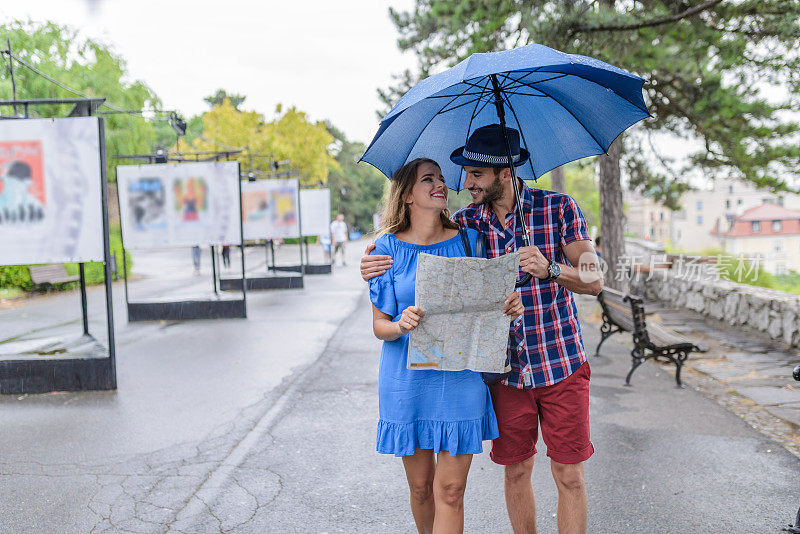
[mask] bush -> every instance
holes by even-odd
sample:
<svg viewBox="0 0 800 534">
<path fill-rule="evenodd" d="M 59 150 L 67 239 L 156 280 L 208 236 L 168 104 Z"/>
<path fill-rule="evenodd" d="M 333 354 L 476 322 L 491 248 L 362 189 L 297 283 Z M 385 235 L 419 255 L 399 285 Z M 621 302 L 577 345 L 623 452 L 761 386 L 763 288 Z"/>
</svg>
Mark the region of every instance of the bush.
<svg viewBox="0 0 800 534">
<path fill-rule="evenodd" d="M 29 273 L 27 265 L 11 265 L 9 266 L 0 266 L 0 289 L 19 289 L 25 291 L 30 291 L 34 289 Z M 120 227 L 114 224 L 110 230 L 110 241 L 111 253 L 116 257 L 117 269 L 121 278 L 123 265 L 122 256 L 123 252 Z M 85 273 L 87 285 L 99 284 L 104 282 L 103 262 L 90 262 L 85 264 Z M 52 285 L 53 290 L 66 290 L 79 287 L 79 281 Z M 68 275 L 78 275 L 79 268 L 77 263 L 66 263 L 65 268 Z M 130 254 L 126 250 L 127 268 L 128 275 L 132 267 L 132 260 Z"/>
</svg>

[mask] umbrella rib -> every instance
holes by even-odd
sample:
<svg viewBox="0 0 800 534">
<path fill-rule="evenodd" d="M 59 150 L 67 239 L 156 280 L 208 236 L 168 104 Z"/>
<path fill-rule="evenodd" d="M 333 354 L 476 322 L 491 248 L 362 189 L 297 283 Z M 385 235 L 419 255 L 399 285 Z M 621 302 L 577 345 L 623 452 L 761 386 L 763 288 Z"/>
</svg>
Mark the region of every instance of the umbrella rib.
<svg viewBox="0 0 800 534">
<path fill-rule="evenodd" d="M 466 134 L 465 141 L 465 146 L 470 134 L 471 127 L 475 117 L 481 112 L 477 110 L 478 106 L 482 97 L 482 96 L 477 99 L 476 104 L 471 115 Z M 464 172 L 462 167 L 459 173 L 458 191 L 460 191 L 461 187 L 462 177 Z M 482 89 L 482 93 L 487 90 L 490 80 L 488 77 L 485 79 L 485 83 Z M 485 108 L 485 104 L 481 109 L 481 111 Z"/>
<path fill-rule="evenodd" d="M 503 76 L 512 83 L 517 83 L 521 85 L 515 87 L 509 86 L 510 89 L 517 89 L 522 86 L 525 86 L 535 90 L 539 90 L 530 83 L 526 83 L 522 81 L 529 73 L 524 76 L 518 79 L 511 78 L 504 74 Z M 536 81 L 531 83 L 536 84 L 546 82 L 568 76 L 565 73 L 545 79 Z M 505 88 L 503 92 L 508 92 Z"/>
<path fill-rule="evenodd" d="M 592 132 L 588 128 L 570 109 L 565 106 L 557 99 L 545 91 L 541 90 L 545 95 L 552 99 L 575 119 L 593 139 L 598 145 L 604 153 L 607 153 L 607 148 L 604 148 L 603 146 Z"/>
<path fill-rule="evenodd" d="M 528 147 L 524 136 L 523 129 L 512 105 L 511 104 L 510 99 L 504 97 L 504 102 L 507 103 L 509 109 L 514 116 L 516 122 L 519 129 L 519 132 L 521 139 L 529 153 L 529 157 L 528 162 L 531 169 L 535 182 L 538 178 L 532 164 L 533 160 L 533 155 L 531 151 Z"/>
<path fill-rule="evenodd" d="M 479 96 L 479 97 L 460 104 L 456 106 L 449 109 L 444 109 L 444 108 L 437 113 L 437 115 L 440 115 L 457 109 L 464 106 L 469 105 L 477 101 L 481 100 L 482 96 Z"/>
<path fill-rule="evenodd" d="M 573 76 L 595 84 L 605 89 L 610 91 L 620 98 L 624 100 L 636 108 L 643 111 L 649 115 L 647 116 L 651 116 L 649 111 L 644 107 L 642 107 L 628 99 L 609 87 L 608 87 L 586 77 L 576 74 L 571 73 L 567 76 Z M 548 70 L 543 72 L 549 72 Z"/>
<path fill-rule="evenodd" d="M 434 95 L 426 98 L 429 98 L 427 99 L 448 98 L 464 96 L 481 96 L 484 94 L 482 93 L 465 93 L 467 92 L 456 95 Z"/>
<path fill-rule="evenodd" d="M 435 118 L 438 116 L 442 109 L 446 108 L 449 104 L 456 100 L 461 95 L 456 95 L 453 99 L 446 103 L 438 112 L 431 116 L 431 117 L 423 128 L 421 129 L 416 141 L 412 144 L 409 150 L 403 159 L 404 163 L 408 158 L 410 154 L 413 150 L 417 143 L 417 142 L 427 128 L 433 120 Z M 462 94 L 469 90 L 467 87 Z"/>
</svg>

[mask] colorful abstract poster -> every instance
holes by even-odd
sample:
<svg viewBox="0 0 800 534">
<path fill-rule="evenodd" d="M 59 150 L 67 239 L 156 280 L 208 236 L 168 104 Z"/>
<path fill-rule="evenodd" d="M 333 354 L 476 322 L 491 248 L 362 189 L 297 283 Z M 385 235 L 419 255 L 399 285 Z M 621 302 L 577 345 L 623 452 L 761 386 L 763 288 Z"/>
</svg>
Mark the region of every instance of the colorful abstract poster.
<svg viewBox="0 0 800 534">
<path fill-rule="evenodd" d="M 0 121 L 0 265 L 103 261 L 103 247 L 102 200 L 98 117 L 77 117 L 73 118 L 12 120 Z"/>
<path fill-rule="evenodd" d="M 125 246 L 131 249 L 143 249 L 185 247 L 197 245 L 241 244 L 240 219 L 239 168 L 237 162 L 198 162 L 193 163 L 136 165 L 117 166 L 117 175 L 122 229 Z"/>
<path fill-rule="evenodd" d="M 242 201 L 243 209 L 242 218 L 244 225 L 244 236 L 246 240 L 252 240 L 299 237 L 298 200 L 299 183 L 295 178 L 286 180 L 260 180 L 252 182 L 246 181 L 242 182 Z"/>
<path fill-rule="evenodd" d="M 301 189 L 300 194 L 301 224 L 302 232 L 303 236 L 316 236 L 329 234 L 330 230 L 331 215 L 330 202 L 330 189 Z"/>
</svg>

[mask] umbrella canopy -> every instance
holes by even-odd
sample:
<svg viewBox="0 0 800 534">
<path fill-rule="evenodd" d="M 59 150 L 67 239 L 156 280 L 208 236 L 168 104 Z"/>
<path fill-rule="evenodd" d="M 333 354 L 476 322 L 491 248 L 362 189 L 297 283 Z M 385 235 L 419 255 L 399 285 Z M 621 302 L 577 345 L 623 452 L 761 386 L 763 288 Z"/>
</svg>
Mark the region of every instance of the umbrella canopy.
<svg viewBox="0 0 800 534">
<path fill-rule="evenodd" d="M 516 172 L 522 179 L 536 179 L 552 169 L 574 160 L 606 152 L 616 137 L 628 127 L 649 116 L 642 95 L 643 79 L 604 62 L 584 56 L 562 53 L 537 43 L 515 49 L 492 53 L 474 54 L 452 68 L 421 81 L 408 91 L 382 120 L 378 131 L 360 161 L 372 164 L 388 177 L 403 164 L 418 157 L 432 158 L 439 163 L 450 188 L 459 191 L 463 183 L 462 168 L 449 160 L 451 152 L 464 144 L 475 128 L 498 122 L 497 97 L 501 97 L 507 126 L 520 132 L 521 144 L 531 155 L 529 161 Z"/>
</svg>

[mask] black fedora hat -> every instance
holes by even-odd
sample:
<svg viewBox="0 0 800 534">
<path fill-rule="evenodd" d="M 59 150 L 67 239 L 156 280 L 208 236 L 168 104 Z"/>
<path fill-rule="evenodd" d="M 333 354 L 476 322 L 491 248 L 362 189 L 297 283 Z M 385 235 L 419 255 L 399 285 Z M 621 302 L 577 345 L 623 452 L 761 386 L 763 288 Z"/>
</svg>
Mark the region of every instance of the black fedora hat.
<svg viewBox="0 0 800 534">
<path fill-rule="evenodd" d="M 498 124 L 490 124 L 476 129 L 469 137 L 465 146 L 454 150 L 450 156 L 452 162 L 462 166 L 487 167 L 497 167 L 502 168 L 508 166 L 508 159 L 502 133 L 502 127 Z M 505 127 L 511 151 L 513 166 L 519 166 L 525 163 L 529 157 L 529 152 L 520 146 L 520 135 L 516 129 Z"/>
</svg>

